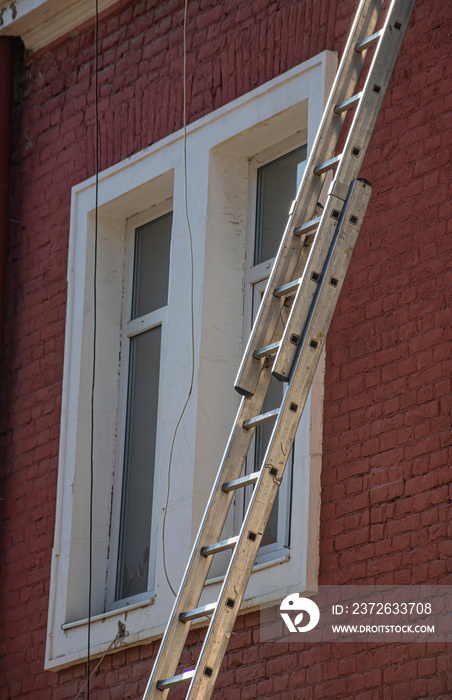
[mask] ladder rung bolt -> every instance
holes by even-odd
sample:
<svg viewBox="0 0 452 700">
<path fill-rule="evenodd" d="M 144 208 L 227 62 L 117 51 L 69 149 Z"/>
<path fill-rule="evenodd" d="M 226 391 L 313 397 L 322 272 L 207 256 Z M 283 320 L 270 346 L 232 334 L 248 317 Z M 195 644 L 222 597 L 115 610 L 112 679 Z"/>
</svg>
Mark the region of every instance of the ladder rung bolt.
<svg viewBox="0 0 452 700">
<path fill-rule="evenodd" d="M 311 348 L 316 349 L 317 349 L 318 345 L 318 341 L 311 339 L 309 345 Z"/>
<path fill-rule="evenodd" d="M 402 26 L 401 22 L 397 21 L 394 24 L 394 28 L 396 31 L 400 31 L 402 27 Z"/>
<path fill-rule="evenodd" d="M 318 282 L 320 278 L 320 274 L 316 272 L 312 272 L 311 276 L 311 280 L 315 281 L 313 282 Z"/>
<path fill-rule="evenodd" d="M 210 667 L 206 666 L 204 669 L 204 675 L 208 677 L 211 677 L 213 674 L 213 669 Z"/>
<path fill-rule="evenodd" d="M 278 471 L 275 467 L 271 467 L 273 468 L 270 468 L 269 472 L 272 477 L 276 477 L 278 473 Z"/>
<path fill-rule="evenodd" d="M 353 147 L 352 150 L 352 155 L 356 157 L 358 157 L 360 154 L 360 149 L 357 147 Z"/>
<path fill-rule="evenodd" d="M 226 606 L 231 609 L 233 609 L 235 604 L 235 600 L 231 598 L 227 598 L 226 602 Z"/>
<path fill-rule="evenodd" d="M 329 284 L 334 287 L 337 287 L 338 283 L 338 282 L 337 278 L 333 277 L 330 278 Z"/>
<path fill-rule="evenodd" d="M 300 338 L 300 336 L 295 334 L 292 334 L 290 340 L 294 345 L 298 345 Z"/>
<path fill-rule="evenodd" d="M 340 211 L 333 209 L 331 215 L 331 217 L 337 220 L 340 218 Z"/>
<path fill-rule="evenodd" d="M 355 215 L 351 215 L 349 219 L 350 223 L 354 225 L 356 225 L 358 223 L 358 219 Z"/>
<path fill-rule="evenodd" d="M 379 84 L 374 84 L 373 88 L 371 89 L 377 94 L 379 94 L 381 90 L 381 86 L 377 85 Z"/>
<path fill-rule="evenodd" d="M 296 403 L 292 402 L 291 403 L 289 407 L 290 411 L 296 413 L 298 409 L 298 405 Z"/>
<path fill-rule="evenodd" d="M 256 541 L 257 537 L 256 533 L 249 531 L 248 534 L 248 539 L 253 542 Z"/>
</svg>

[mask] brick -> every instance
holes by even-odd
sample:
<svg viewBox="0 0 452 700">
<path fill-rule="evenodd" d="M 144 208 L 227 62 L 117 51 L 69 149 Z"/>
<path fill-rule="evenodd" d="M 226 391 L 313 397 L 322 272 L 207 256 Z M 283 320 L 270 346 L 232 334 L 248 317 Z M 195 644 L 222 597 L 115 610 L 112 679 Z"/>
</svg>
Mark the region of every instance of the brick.
<svg viewBox="0 0 452 700">
<path fill-rule="evenodd" d="M 450 522 L 449 492 L 438 488 L 450 482 L 450 346 L 447 335 L 450 325 L 451 277 L 447 265 L 452 245 L 450 199 L 450 73 L 449 48 L 451 9 L 439 0 L 418 0 L 366 159 L 363 174 L 373 182 L 374 193 L 328 341 L 324 433 L 320 579 L 356 581 L 373 575 L 366 565 L 373 548 L 389 568 L 377 576 L 392 576 L 399 584 L 424 583 L 442 577 L 451 555 L 446 525 Z M 20 96 L 21 131 L 14 136 L 12 171 L 14 190 L 11 215 L 25 226 L 11 229 L 4 352 L 7 384 L 2 403 L 2 480 L 8 500 L 4 505 L 9 530 L 3 540 L 11 613 L 3 613 L 7 636 L 19 635 L 15 656 L 20 678 L 9 682 L 9 696 L 38 700 L 46 689 L 47 699 L 74 698 L 80 687 L 82 665 L 55 674 L 42 671 L 51 533 L 53 529 L 62 378 L 68 224 L 71 186 L 93 174 L 92 21 L 27 58 L 23 77 L 27 92 Z M 237 8 L 237 2 L 205 0 L 189 6 L 189 112 L 191 121 L 327 48 L 342 51 L 355 7 L 352 1 L 336 3 L 253 0 Z M 182 126 L 182 10 L 180 2 L 118 3 L 101 16 L 101 162 L 106 169 Z M 248 678 L 241 687 L 221 689 L 215 697 L 233 700 L 272 694 L 283 700 L 322 697 L 355 697 L 361 700 L 402 697 L 449 697 L 448 666 L 430 672 L 440 656 L 417 660 L 414 673 L 403 647 L 361 652 L 360 659 L 367 671 L 359 675 L 353 665 L 325 665 L 320 648 L 312 656 L 313 667 L 326 669 L 316 681 L 307 681 L 305 668 L 286 672 L 291 654 L 285 650 L 271 680 L 256 663 L 273 664 L 271 649 L 259 651 L 256 619 L 246 614 L 229 660 L 235 672 L 244 649 L 259 680 Z M 99 672 L 94 689 L 95 697 L 141 696 L 149 669 L 150 650 L 137 645 L 144 665 L 138 669 L 134 656 L 127 667 L 122 651 L 111 656 L 119 662 Z M 395 653 L 401 672 L 382 691 L 373 678 L 393 667 Z M 391 561 L 389 548 L 413 563 L 400 571 L 397 556 Z M 354 693 L 349 682 L 358 674 L 366 684 Z M 40 644 L 27 637 L 28 614 Z M 45 562 L 27 573 L 32 557 Z M 29 646 L 28 668 L 18 657 Z M 393 477 L 390 469 L 403 465 L 403 476 Z M 111 671 L 109 691 L 101 684 Z M 130 676 L 120 689 L 120 672 Z M 400 420 L 394 424 L 384 423 L 389 416 Z M 377 669 L 368 670 L 371 657 Z M 348 650 L 343 660 L 354 658 Z"/>
</svg>

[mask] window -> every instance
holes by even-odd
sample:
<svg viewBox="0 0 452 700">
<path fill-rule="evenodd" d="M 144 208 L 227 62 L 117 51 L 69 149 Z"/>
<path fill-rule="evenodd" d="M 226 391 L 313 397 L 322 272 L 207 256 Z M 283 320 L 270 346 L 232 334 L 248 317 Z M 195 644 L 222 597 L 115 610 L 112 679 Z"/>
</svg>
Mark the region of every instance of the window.
<svg viewBox="0 0 452 700">
<path fill-rule="evenodd" d="M 252 291 L 252 322 L 254 322 L 266 284 L 268 275 L 262 278 L 262 263 L 266 271 L 273 263 L 286 225 L 291 204 L 295 197 L 303 175 L 307 152 L 306 144 L 258 168 L 257 177 L 256 217 L 254 235 L 254 249 L 253 264 L 249 270 L 249 286 Z M 290 545 L 290 533 L 293 453 L 293 449 L 288 460 L 284 478 L 264 533 L 257 563 L 267 560 Z M 257 427 L 255 436 L 247 462 L 251 462 L 251 472 L 260 469 L 273 428 L 273 423 L 267 423 Z M 285 385 L 273 378 L 263 406 L 262 413 L 279 407 L 282 403 Z"/>
<path fill-rule="evenodd" d="M 152 527 L 155 511 L 153 503 L 157 440 L 161 345 L 167 317 L 172 216 L 170 212 L 136 228 L 129 221 L 127 241 L 130 263 L 126 265 L 127 277 L 125 291 L 121 369 L 120 373 L 124 387 L 119 388 L 125 399 L 119 424 L 122 438 L 118 442 L 118 473 L 123 477 L 116 480 L 113 517 L 114 549 L 117 561 L 110 574 L 114 579 L 114 601 L 121 601 L 152 592 L 155 555 L 155 527 Z M 113 603 L 110 608 L 118 606 Z"/>
<path fill-rule="evenodd" d="M 315 134 L 336 68 L 336 55 L 326 51 L 190 125 L 187 130 L 188 206 L 194 246 L 194 266 L 191 270 L 184 193 L 183 131 L 177 132 L 99 175 L 97 310 L 97 363 L 95 396 L 94 497 L 91 653 L 99 656 L 108 649 L 122 620 L 128 634 L 123 643 L 141 644 L 162 635 L 174 600 L 163 567 L 164 560 L 172 586 L 178 588 L 241 397 L 232 389 L 244 345 L 281 233 L 269 218 L 280 207 L 277 221 L 287 216 L 288 202 L 281 202 L 277 191 L 284 177 L 294 186 Z M 69 241 L 68 293 L 57 506 L 49 604 L 46 668 L 58 669 L 86 659 L 89 528 L 88 514 L 93 305 L 94 178 L 73 187 Z M 322 420 L 322 375 L 320 370 L 300 424 L 293 456 L 292 491 L 289 478 L 279 499 L 244 601 L 244 610 L 277 597 L 315 584 L 317 564 Z M 215 600 L 223 568 L 214 561 L 202 604 Z M 189 389 L 192 367 L 196 381 L 174 445 L 171 473 L 168 468 L 172 437 Z M 262 430 L 254 447 L 256 458 L 261 455 L 267 435 Z M 162 537 L 163 514 L 170 482 L 164 545 Z M 192 354 L 192 318 L 195 329 Z"/>
</svg>

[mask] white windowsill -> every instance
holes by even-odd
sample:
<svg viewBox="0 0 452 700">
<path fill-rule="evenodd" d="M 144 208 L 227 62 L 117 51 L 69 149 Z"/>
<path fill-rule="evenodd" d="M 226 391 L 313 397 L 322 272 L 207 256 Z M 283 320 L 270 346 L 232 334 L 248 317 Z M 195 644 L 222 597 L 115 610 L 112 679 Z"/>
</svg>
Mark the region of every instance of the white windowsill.
<svg viewBox="0 0 452 700">
<path fill-rule="evenodd" d="M 91 623 L 94 623 L 98 621 L 103 621 L 114 616 L 122 615 L 131 611 L 137 609 L 151 605 L 154 603 L 155 597 L 151 597 L 130 605 L 125 605 L 114 610 L 97 615 L 91 617 Z M 85 619 L 69 623 L 65 623 L 61 626 L 62 630 L 67 630 L 87 625 L 89 621 L 86 617 Z"/>
</svg>

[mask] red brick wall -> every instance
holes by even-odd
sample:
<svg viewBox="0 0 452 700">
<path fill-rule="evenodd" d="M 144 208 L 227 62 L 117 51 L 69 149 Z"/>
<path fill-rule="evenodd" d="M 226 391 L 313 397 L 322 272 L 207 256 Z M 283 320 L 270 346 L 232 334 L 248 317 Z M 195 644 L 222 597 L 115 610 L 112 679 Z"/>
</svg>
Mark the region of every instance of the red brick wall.
<svg viewBox="0 0 452 700">
<path fill-rule="evenodd" d="M 328 340 L 325 407 L 320 554 L 320 583 L 450 583 L 451 556 L 450 523 L 451 303 L 452 299 L 451 72 L 452 5 L 442 0 L 418 0 L 362 172 L 373 184 L 373 196 Z M 84 680 L 83 664 L 57 673 L 43 671 L 51 550 L 53 542 L 66 301 L 66 276 L 71 186 L 93 174 L 94 114 L 92 69 L 94 32 L 90 24 L 27 58 L 16 74 L 10 237 L 1 400 L 2 525 L 1 546 L 1 698 L 60 700 L 74 698 Z M 240 618 L 218 683 L 217 700 L 350 698 L 361 700 L 452 697 L 451 652 L 436 644 L 279 646 L 259 643 L 259 619 L 255 613 Z M 341 52 L 357 1 L 349 0 L 226 0 L 189 2 L 188 61 L 189 120 L 194 120 L 326 48 Z M 182 1 L 164 0 L 134 3 L 123 0 L 100 18 L 100 167 L 104 169 L 182 126 Z M 155 644 L 118 652 L 105 658 L 92 684 L 92 700 L 140 696 L 150 670 Z M 190 642 L 195 649 L 199 633 L 194 631 Z"/>
</svg>

